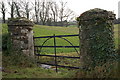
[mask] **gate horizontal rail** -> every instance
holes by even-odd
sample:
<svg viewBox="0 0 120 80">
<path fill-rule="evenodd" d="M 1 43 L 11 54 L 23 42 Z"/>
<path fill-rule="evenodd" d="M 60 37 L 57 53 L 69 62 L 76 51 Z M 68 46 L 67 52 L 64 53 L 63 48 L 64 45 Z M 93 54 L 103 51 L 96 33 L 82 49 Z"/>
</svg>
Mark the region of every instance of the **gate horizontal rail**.
<svg viewBox="0 0 120 80">
<path fill-rule="evenodd" d="M 44 64 L 54 66 L 62 67 L 67 68 L 80 69 L 80 67 L 67 66 L 59 65 L 47 63 L 43 63 L 39 62 L 37 63 Z"/>
<path fill-rule="evenodd" d="M 46 55 L 40 54 L 36 54 L 36 56 L 43 56 L 56 57 L 60 57 L 67 58 L 71 58 L 80 59 L 80 57 L 76 57 L 66 56 L 61 56 L 55 55 L 57 56 L 53 55 Z"/>
<path fill-rule="evenodd" d="M 71 36 L 75 37 L 73 36 L 79 36 L 79 34 L 76 34 L 72 35 L 62 35 L 50 36 L 45 36 L 37 37 L 33 37 L 34 39 L 39 38 L 48 38 L 61 37 L 73 37 Z"/>
<path fill-rule="evenodd" d="M 42 47 L 46 48 L 44 47 L 55 48 L 53 47 L 60 48 L 74 48 L 72 47 L 77 48 L 79 48 L 79 46 L 33 46 L 36 47 Z"/>
<path fill-rule="evenodd" d="M 52 36 L 45 36 L 37 37 L 33 37 L 33 39 L 46 38 L 47 38 L 43 43 L 42 45 L 35 45 L 34 48 L 35 48 L 34 51 L 36 52 L 35 55 L 38 56 L 38 60 L 39 58 L 39 56 L 43 56 L 54 57 L 55 59 L 55 64 L 53 64 L 38 62 L 41 64 L 45 64 L 53 66 L 56 66 L 56 73 L 58 71 L 57 68 L 58 67 L 70 68 L 77 69 L 81 69 L 78 67 L 70 66 L 58 65 L 57 58 L 57 57 L 66 58 L 79 59 L 80 59 L 80 55 L 79 57 L 65 56 L 62 56 L 56 55 L 56 48 L 74 48 L 75 50 L 78 54 L 79 56 L 79 53 L 76 48 L 79 48 L 81 46 L 75 46 L 68 40 L 63 37 L 73 37 L 78 36 L 79 38 L 79 34 L 69 35 L 55 35 L 55 34 Z M 54 55 L 50 55 L 38 54 L 41 53 L 42 48 L 54 48 Z M 68 42 L 71 46 L 56 46 L 56 38 L 60 38 Z M 47 41 L 51 39 L 51 38 L 55 39 L 53 41 L 54 45 L 52 46 L 44 46 L 44 45 Z M 40 49 L 40 50 L 37 49 L 41 48 Z"/>
</svg>

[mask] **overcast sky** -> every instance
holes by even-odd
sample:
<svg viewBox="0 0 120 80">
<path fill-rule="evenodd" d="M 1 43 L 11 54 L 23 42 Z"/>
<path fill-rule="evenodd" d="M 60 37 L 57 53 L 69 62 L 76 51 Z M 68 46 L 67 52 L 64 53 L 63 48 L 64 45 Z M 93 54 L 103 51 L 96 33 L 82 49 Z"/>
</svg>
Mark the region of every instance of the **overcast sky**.
<svg viewBox="0 0 120 80">
<path fill-rule="evenodd" d="M 106 10 L 111 11 L 115 11 L 113 12 L 117 15 L 115 16 L 118 17 L 118 3 L 120 0 L 64 0 L 62 1 L 67 1 L 68 3 L 69 8 L 70 8 L 75 11 L 78 15 L 90 9 L 97 8 L 105 9 Z"/>
<path fill-rule="evenodd" d="M 118 3 L 120 0 L 62 0 L 62 1 L 67 2 L 67 6 L 71 9 L 78 15 L 79 15 L 84 12 L 90 9 L 97 8 L 106 9 L 104 10 L 113 11 L 115 13 L 117 18 L 118 18 Z M 26 0 L 29 1 L 35 1 L 33 0 Z M 60 1 L 61 0 L 54 0 L 56 1 Z M 3 0 L 6 1 L 10 1 L 8 0 Z M 0 16 L 1 17 L 2 17 L 1 13 Z"/>
</svg>

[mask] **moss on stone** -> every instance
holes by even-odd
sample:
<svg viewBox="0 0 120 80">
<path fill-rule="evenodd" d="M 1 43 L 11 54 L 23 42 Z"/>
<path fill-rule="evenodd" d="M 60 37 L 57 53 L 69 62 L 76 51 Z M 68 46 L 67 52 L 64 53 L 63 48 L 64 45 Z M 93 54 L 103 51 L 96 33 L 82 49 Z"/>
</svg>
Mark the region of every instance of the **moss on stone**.
<svg viewBox="0 0 120 80">
<path fill-rule="evenodd" d="M 82 63 L 83 61 L 82 65 L 85 67 L 92 67 L 90 66 L 95 67 L 97 64 L 98 66 L 103 64 L 107 61 L 116 59 L 115 58 L 115 47 L 114 40 L 113 23 L 114 18 L 115 20 L 115 16 L 112 12 L 96 8 L 85 12 L 79 16 L 77 20 L 79 21 L 79 25 L 81 26 L 80 31 L 80 47 L 81 57 L 82 55 L 81 60 Z"/>
<path fill-rule="evenodd" d="M 16 18 L 9 18 L 8 21 L 8 25 L 18 25 L 21 26 L 19 25 L 23 26 L 21 25 L 25 26 L 23 25 L 28 26 L 26 25 L 30 26 L 33 26 L 35 24 L 33 22 L 23 17 L 20 17 Z"/>
<path fill-rule="evenodd" d="M 100 19 L 104 21 L 107 20 L 114 20 L 115 19 L 114 15 L 115 16 L 115 14 L 113 14 L 113 12 L 101 9 L 97 8 L 93 9 L 91 9 L 87 11 L 80 15 L 77 19 L 78 22 L 79 20 L 79 24 L 80 24 L 85 21 L 94 20 L 99 20 Z"/>
</svg>

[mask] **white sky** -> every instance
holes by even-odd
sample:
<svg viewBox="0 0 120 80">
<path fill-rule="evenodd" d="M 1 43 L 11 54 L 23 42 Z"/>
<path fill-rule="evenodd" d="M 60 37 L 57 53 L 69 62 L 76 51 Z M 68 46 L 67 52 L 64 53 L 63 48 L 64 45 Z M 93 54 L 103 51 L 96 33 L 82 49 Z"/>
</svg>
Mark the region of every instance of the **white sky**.
<svg viewBox="0 0 120 80">
<path fill-rule="evenodd" d="M 97 8 L 106 9 L 104 10 L 113 11 L 115 13 L 117 18 L 118 18 L 118 3 L 120 0 L 62 0 L 62 1 L 67 2 L 67 6 L 77 14 L 78 16 L 82 13 L 90 9 Z M 33 0 L 26 0 L 29 1 L 35 1 Z M 0 17 L 2 17 L 1 13 L 0 12 Z M 56 1 L 60 1 L 61 0 L 54 0 Z M 8 0 L 3 0 L 6 1 L 10 1 Z"/>
<path fill-rule="evenodd" d="M 118 3 L 120 0 L 64 0 L 62 1 L 67 1 L 68 3 L 69 8 L 76 12 L 76 14 L 80 15 L 82 13 L 90 9 L 97 8 L 105 9 L 106 10 L 111 11 L 115 11 L 113 12 L 117 15 L 115 16 L 118 17 Z"/>
</svg>

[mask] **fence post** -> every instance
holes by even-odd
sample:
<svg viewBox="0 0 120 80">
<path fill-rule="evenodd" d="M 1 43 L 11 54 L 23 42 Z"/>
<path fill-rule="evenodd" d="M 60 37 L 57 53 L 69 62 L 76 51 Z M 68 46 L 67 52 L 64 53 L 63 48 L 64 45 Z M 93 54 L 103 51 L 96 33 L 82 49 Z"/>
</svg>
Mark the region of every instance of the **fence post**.
<svg viewBox="0 0 120 80">
<path fill-rule="evenodd" d="M 54 50 L 55 56 L 55 60 L 56 72 L 58 71 L 57 68 L 57 62 L 56 51 L 56 43 L 55 34 L 53 35 L 54 37 Z"/>
<path fill-rule="evenodd" d="M 34 50 L 33 37 L 33 27 L 34 23 L 31 21 L 25 18 L 10 18 L 8 21 L 8 30 L 11 38 L 13 50 L 17 52 L 15 53 L 20 53 L 21 52 L 26 55 L 31 56 L 35 55 L 34 54 Z"/>
<path fill-rule="evenodd" d="M 113 22 L 115 18 L 115 14 L 112 13 L 112 12 L 97 8 L 96 8 L 85 12 L 78 17 L 79 24 L 80 28 L 80 53 L 81 57 L 80 62 L 81 67 L 83 67 L 87 69 L 92 69 L 96 66 L 102 65 L 108 61 L 114 59 L 115 59 L 115 50 L 113 28 L 114 28 L 113 26 Z"/>
</svg>

